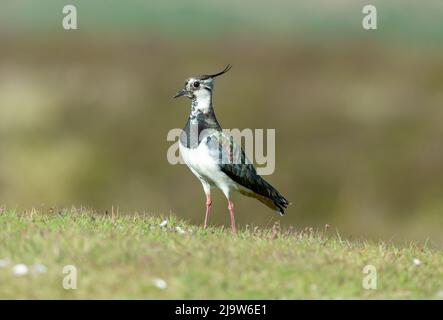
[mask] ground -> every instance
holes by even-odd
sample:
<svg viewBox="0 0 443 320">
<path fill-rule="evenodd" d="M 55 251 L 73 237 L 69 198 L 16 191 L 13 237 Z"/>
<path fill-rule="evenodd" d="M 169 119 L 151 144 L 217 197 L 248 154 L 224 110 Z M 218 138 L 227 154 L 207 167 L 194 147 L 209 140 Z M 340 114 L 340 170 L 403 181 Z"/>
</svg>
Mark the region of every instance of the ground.
<svg viewBox="0 0 443 320">
<path fill-rule="evenodd" d="M 436 299 L 443 298 L 443 254 L 439 249 L 417 244 L 395 245 L 391 243 L 348 240 L 342 239 L 335 230 L 281 230 L 277 225 L 268 229 L 242 227 L 237 235 L 232 235 L 230 230 L 217 227 L 205 229 L 170 216 L 160 217 L 147 214 L 119 214 L 115 211 L 101 214 L 89 210 L 77 209 L 62 210 L 56 209 L 23 212 L 1 209 L 0 217 L 0 298 L 77 299 L 83 298 L 188 299 L 304 299 L 429 298 Z M 72 270 L 62 270 L 68 264 L 77 268 L 77 290 L 63 289 L 63 282 L 75 285 Z M 364 277 L 369 276 L 366 281 L 373 285 L 376 270 L 376 290 L 363 289 Z M 362 271 L 368 264 L 376 267 L 366 274 Z M 17 264 L 23 264 L 28 267 L 26 272 Z"/>
</svg>

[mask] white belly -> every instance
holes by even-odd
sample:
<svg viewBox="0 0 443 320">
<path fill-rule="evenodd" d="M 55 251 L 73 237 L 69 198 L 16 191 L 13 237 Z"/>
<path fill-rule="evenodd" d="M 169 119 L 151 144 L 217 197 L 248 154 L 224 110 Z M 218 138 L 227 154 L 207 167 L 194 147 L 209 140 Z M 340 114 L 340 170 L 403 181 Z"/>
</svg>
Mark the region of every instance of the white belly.
<svg viewBox="0 0 443 320">
<path fill-rule="evenodd" d="M 233 189 L 238 189 L 239 186 L 220 169 L 218 158 L 214 156 L 214 153 L 211 154 L 206 143 L 202 142 L 197 148 L 189 149 L 179 144 L 181 156 L 191 170 L 198 178 L 211 185 L 219 187 L 225 194 Z"/>
</svg>

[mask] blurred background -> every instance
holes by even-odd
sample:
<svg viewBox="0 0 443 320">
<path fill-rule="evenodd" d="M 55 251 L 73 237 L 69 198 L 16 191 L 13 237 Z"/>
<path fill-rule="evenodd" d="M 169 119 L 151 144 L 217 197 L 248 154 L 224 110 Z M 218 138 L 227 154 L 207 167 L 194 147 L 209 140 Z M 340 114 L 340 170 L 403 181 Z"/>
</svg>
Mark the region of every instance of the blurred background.
<svg viewBox="0 0 443 320">
<path fill-rule="evenodd" d="M 0 203 L 16 208 L 88 206 L 102 212 L 113 206 L 123 212 L 172 213 L 201 225 L 204 217 L 204 194 L 198 181 L 184 165 L 169 165 L 165 155 L 171 144 L 165 138 L 170 129 L 184 127 L 190 107 L 188 99 L 172 100 L 172 96 L 190 75 L 219 71 L 229 62 L 235 67 L 216 82 L 214 106 L 221 125 L 226 128 L 276 128 L 276 170 L 267 179 L 293 202 L 283 219 L 255 200 L 236 195 L 237 220 L 243 227 L 247 224 L 267 226 L 277 221 L 298 228 L 331 226 L 347 236 L 392 238 L 405 236 L 443 242 L 443 3 L 439 1 L 371 1 L 341 0 L 215 1 L 95 0 L 57 1 L 53 0 L 27 1 L 3 1 L 0 10 Z M 62 6 L 72 3 L 77 7 L 79 30 L 65 31 L 62 27 Z M 211 223 L 228 225 L 229 217 L 224 197 L 216 191 Z M 362 7 L 370 3 L 378 9 L 378 30 L 367 31 L 362 28 Z"/>
</svg>

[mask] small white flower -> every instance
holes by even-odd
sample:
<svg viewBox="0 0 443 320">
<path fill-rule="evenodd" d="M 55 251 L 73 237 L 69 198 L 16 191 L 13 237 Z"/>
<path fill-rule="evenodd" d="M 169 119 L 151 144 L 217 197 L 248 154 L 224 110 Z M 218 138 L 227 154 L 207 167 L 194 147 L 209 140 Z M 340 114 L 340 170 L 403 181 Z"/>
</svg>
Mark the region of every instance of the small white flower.
<svg viewBox="0 0 443 320">
<path fill-rule="evenodd" d="M 177 233 L 181 234 L 185 234 L 187 232 L 179 226 L 177 226 L 176 229 Z"/>
<path fill-rule="evenodd" d="M 29 271 L 27 266 L 23 264 L 17 264 L 12 268 L 12 272 L 17 276 L 22 276 L 28 274 L 28 270 Z"/>
<path fill-rule="evenodd" d="M 0 267 L 4 267 L 8 266 L 11 262 L 11 260 L 7 258 L 3 259 L 0 259 Z"/>
<path fill-rule="evenodd" d="M 47 267 L 45 265 L 38 263 L 37 263 L 32 266 L 33 271 L 35 271 L 37 273 L 46 273 L 47 271 Z"/>
<path fill-rule="evenodd" d="M 168 223 L 168 222 L 169 221 L 165 220 L 161 222 L 159 226 L 162 227 L 166 227 Z"/>
<path fill-rule="evenodd" d="M 167 285 L 166 281 L 160 278 L 156 278 L 153 280 L 153 284 L 158 288 L 162 290 L 166 289 L 167 287 Z"/>
<path fill-rule="evenodd" d="M 414 265 L 418 266 L 422 264 L 422 261 L 416 258 L 414 259 L 413 260 Z"/>
</svg>

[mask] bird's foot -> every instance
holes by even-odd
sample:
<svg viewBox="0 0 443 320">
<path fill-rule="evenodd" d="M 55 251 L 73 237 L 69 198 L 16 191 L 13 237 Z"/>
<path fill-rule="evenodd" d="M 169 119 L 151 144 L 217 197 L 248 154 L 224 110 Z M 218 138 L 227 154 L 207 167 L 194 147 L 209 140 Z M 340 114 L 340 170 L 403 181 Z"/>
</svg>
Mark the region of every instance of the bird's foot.
<svg viewBox="0 0 443 320">
<path fill-rule="evenodd" d="M 231 230 L 233 234 L 235 234 L 237 233 L 235 221 L 234 212 L 234 205 L 232 201 L 228 200 L 228 207 L 230 214 L 231 226 Z"/>
<path fill-rule="evenodd" d="M 210 194 L 206 194 L 206 210 L 204 224 L 204 229 L 206 229 L 208 225 L 208 220 L 210 212 L 210 209 L 212 205 L 212 201 L 211 196 Z"/>
</svg>

